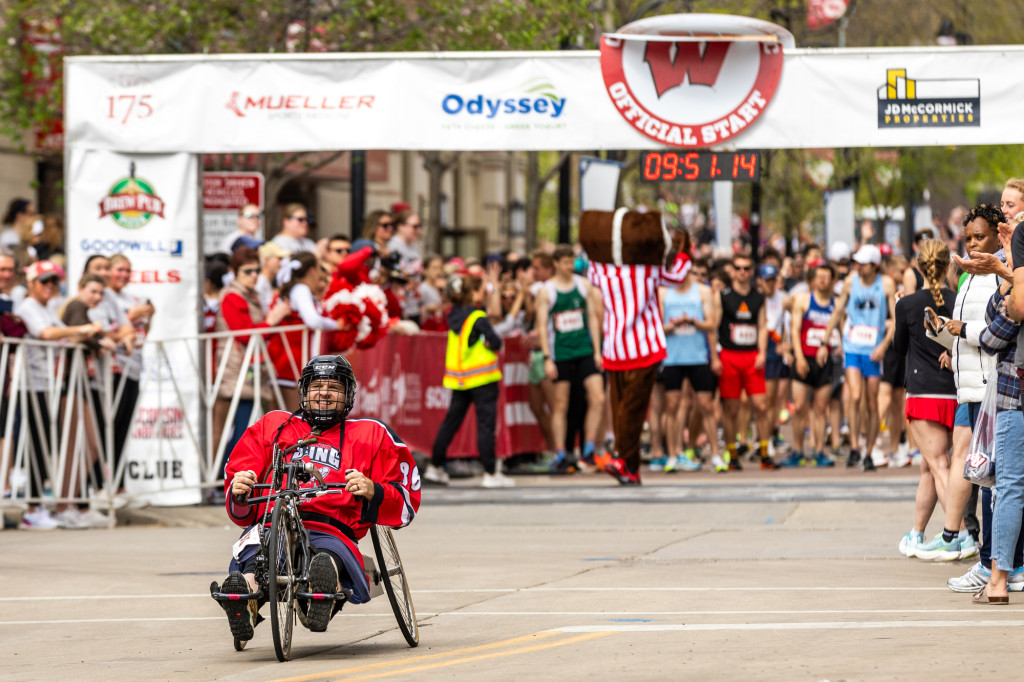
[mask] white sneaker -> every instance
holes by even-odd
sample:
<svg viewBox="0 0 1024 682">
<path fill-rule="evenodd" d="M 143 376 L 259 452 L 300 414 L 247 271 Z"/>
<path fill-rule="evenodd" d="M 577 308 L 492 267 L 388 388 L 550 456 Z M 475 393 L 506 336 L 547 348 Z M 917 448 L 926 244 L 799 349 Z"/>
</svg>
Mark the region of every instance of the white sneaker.
<svg viewBox="0 0 1024 682">
<path fill-rule="evenodd" d="M 923 532 L 915 532 L 913 529 L 901 538 L 898 548 L 901 554 L 907 557 L 914 557 L 918 547 L 926 544 Z"/>
<path fill-rule="evenodd" d="M 872 451 L 872 459 L 876 468 L 880 468 L 889 466 L 889 459 L 879 446 L 875 446 Z"/>
<path fill-rule="evenodd" d="M 900 445 L 896 452 L 893 453 L 890 459 L 889 468 L 902 468 L 910 466 L 911 461 L 906 443 Z"/>
<path fill-rule="evenodd" d="M 58 523 L 61 528 L 70 530 L 79 529 L 85 529 L 89 527 L 76 507 L 70 507 L 54 515 L 54 520 Z"/>
<path fill-rule="evenodd" d="M 91 509 L 84 512 L 79 512 L 79 517 L 85 528 L 106 528 L 110 527 L 110 517 L 96 510 Z"/>
<path fill-rule="evenodd" d="M 122 495 L 116 495 L 112 498 L 103 490 L 93 491 L 90 495 L 90 509 L 100 511 L 108 511 L 112 509 L 121 509 L 125 507 L 128 501 L 126 497 Z"/>
<path fill-rule="evenodd" d="M 434 484 L 447 486 L 450 482 L 449 474 L 442 468 L 429 463 L 423 475 L 423 479 Z"/>
<path fill-rule="evenodd" d="M 515 486 L 514 480 L 500 472 L 493 474 L 485 473 L 483 474 L 482 485 L 485 488 L 510 488 Z"/>
<path fill-rule="evenodd" d="M 24 530 L 53 530 L 59 528 L 60 524 L 52 517 L 46 508 L 41 506 L 33 510 L 24 513 L 20 528 Z"/>
<path fill-rule="evenodd" d="M 988 584 L 991 574 L 989 570 L 984 568 L 979 561 L 962 576 L 951 578 L 947 580 L 947 587 L 954 592 L 963 593 L 973 593 L 977 592 Z M 1008 589 L 1012 589 L 1008 584 Z"/>
</svg>

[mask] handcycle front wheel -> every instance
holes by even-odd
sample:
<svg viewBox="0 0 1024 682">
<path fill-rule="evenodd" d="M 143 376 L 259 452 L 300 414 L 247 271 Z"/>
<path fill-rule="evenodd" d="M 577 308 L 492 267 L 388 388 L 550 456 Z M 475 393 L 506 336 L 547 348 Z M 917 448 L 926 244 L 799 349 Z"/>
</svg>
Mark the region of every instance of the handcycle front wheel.
<svg viewBox="0 0 1024 682">
<path fill-rule="evenodd" d="M 271 527 L 268 543 L 267 569 L 268 573 L 268 596 L 270 607 L 270 616 L 275 652 L 279 661 L 284 662 L 289 660 L 294 620 L 295 584 L 293 560 L 295 544 L 295 535 L 286 509 L 287 505 L 279 501 L 273 509 Z"/>
<path fill-rule="evenodd" d="M 378 565 L 378 571 L 400 629 L 410 647 L 417 647 L 419 639 L 415 612 L 407 579 L 391 529 L 385 526 L 374 525 L 369 529 Z"/>
</svg>

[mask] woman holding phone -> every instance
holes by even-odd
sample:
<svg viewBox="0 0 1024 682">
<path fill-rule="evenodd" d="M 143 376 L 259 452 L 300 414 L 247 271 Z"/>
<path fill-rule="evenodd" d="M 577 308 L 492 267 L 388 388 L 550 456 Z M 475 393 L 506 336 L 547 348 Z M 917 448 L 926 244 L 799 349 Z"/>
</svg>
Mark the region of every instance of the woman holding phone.
<svg viewBox="0 0 1024 682">
<path fill-rule="evenodd" d="M 915 504 L 915 523 L 906 540 L 908 545 L 923 546 L 925 526 L 933 511 L 936 499 L 945 507 L 951 437 L 957 405 L 956 386 L 948 365 L 940 370 L 940 358 L 945 351 L 944 347 L 927 336 L 927 329 L 935 331 L 942 327 L 940 316 L 949 319 L 956 294 L 943 286 L 950 259 L 949 247 L 937 240 L 925 240 L 920 244 L 917 261 L 925 280 L 922 289 L 900 299 L 895 306 L 895 330 L 893 342 L 897 352 L 906 356 L 906 384 L 907 392 L 905 412 L 911 432 L 922 454 L 921 473 Z"/>
</svg>

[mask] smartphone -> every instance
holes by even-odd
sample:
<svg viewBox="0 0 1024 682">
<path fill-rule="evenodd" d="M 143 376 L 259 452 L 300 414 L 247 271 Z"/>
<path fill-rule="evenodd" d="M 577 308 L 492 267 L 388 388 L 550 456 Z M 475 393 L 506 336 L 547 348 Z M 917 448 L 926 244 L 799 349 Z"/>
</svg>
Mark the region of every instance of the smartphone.
<svg viewBox="0 0 1024 682">
<path fill-rule="evenodd" d="M 925 307 L 925 321 L 928 328 L 937 334 L 942 325 L 934 310 L 929 307 Z"/>
</svg>

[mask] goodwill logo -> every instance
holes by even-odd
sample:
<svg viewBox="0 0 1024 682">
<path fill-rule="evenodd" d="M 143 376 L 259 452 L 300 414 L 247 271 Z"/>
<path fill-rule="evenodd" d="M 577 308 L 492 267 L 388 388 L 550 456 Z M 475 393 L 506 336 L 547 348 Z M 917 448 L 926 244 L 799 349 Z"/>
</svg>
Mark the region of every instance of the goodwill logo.
<svg viewBox="0 0 1024 682">
<path fill-rule="evenodd" d="M 980 79 L 910 79 L 905 68 L 886 70 L 886 84 L 878 87 L 878 128 L 936 127 L 980 127 L 981 104 L 980 99 Z"/>
<path fill-rule="evenodd" d="M 120 226 L 127 229 L 138 229 L 149 223 L 154 216 L 164 218 L 165 204 L 148 181 L 135 176 L 135 163 L 131 162 L 129 168 L 129 176 L 116 181 L 105 197 L 99 203 L 101 219 L 109 215 Z"/>
<path fill-rule="evenodd" d="M 537 77 L 513 89 L 513 93 L 506 92 L 494 93 L 448 93 L 441 100 L 442 111 L 449 116 L 472 122 L 482 126 L 493 127 L 492 123 L 500 121 L 510 128 L 528 128 L 541 122 L 546 127 L 561 127 L 565 124 L 553 122 L 563 116 L 568 100 L 558 94 L 554 85 L 543 78 Z"/>
<path fill-rule="evenodd" d="M 111 254 L 116 253 L 175 257 L 179 258 L 183 256 L 183 240 L 154 240 L 108 239 L 91 239 L 87 238 L 81 240 L 80 247 L 84 253 Z"/>
</svg>

